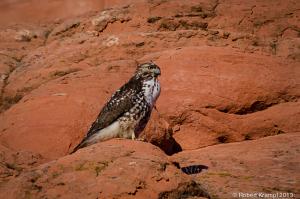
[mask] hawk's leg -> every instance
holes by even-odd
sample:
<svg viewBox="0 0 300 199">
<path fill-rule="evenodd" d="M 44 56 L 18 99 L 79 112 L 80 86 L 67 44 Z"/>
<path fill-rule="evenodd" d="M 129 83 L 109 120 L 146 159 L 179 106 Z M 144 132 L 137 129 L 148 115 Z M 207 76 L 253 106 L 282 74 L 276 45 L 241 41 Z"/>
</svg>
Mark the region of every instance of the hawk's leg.
<svg viewBox="0 0 300 199">
<path fill-rule="evenodd" d="M 135 140 L 136 137 L 134 131 L 132 131 L 131 136 L 132 140 Z"/>
</svg>

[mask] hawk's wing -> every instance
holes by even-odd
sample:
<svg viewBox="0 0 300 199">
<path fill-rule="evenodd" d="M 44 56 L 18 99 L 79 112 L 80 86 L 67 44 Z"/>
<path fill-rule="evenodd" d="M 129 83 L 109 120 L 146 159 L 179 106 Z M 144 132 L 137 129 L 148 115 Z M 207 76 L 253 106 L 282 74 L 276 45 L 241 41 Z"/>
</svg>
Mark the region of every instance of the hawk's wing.
<svg viewBox="0 0 300 199">
<path fill-rule="evenodd" d="M 102 129 L 110 125 L 111 124 L 126 112 L 130 110 L 130 109 L 133 105 L 133 99 L 132 99 L 135 94 L 136 91 L 129 89 L 131 90 L 119 90 L 114 94 L 110 100 L 103 108 L 97 118 L 92 125 L 90 129 L 87 134 L 87 138 L 88 137 L 92 135 Z"/>
<path fill-rule="evenodd" d="M 75 148 L 72 153 L 81 148 L 85 146 L 85 141 L 91 136 L 96 133 L 100 130 L 108 126 L 118 119 L 121 116 L 125 113 L 130 110 L 131 106 L 132 108 L 137 95 L 142 89 L 142 83 L 140 79 L 137 79 L 134 77 L 113 94 L 110 100 L 108 101 L 99 114 L 97 118 L 92 125 L 87 134 L 80 144 L 76 147 Z"/>
</svg>

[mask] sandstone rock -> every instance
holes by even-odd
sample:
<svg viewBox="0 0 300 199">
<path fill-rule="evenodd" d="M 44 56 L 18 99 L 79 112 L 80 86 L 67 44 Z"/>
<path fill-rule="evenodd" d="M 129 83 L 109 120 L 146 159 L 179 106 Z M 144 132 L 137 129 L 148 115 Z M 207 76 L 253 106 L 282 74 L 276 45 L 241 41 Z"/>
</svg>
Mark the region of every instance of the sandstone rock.
<svg viewBox="0 0 300 199">
<path fill-rule="evenodd" d="M 300 138 L 299 133 L 293 133 L 289 134 L 273 136 L 251 141 L 206 147 L 202 149 L 191 151 L 185 151 L 175 155 L 172 157 L 173 161 L 178 161 L 182 166 L 198 164 L 204 165 L 208 167 L 206 171 L 199 174 L 193 175 L 194 180 L 204 185 L 207 189 L 213 198 L 233 198 L 235 193 L 268 193 L 285 192 L 293 194 L 299 193 L 299 157 L 299 144 Z"/>
<path fill-rule="evenodd" d="M 72 20 L 65 21 L 65 22 L 61 24 L 54 28 L 50 34 L 50 36 L 55 36 L 63 33 L 73 28 L 75 28 L 80 25 L 80 21 L 76 19 L 72 19 Z"/>
<path fill-rule="evenodd" d="M 102 32 L 106 27 L 108 23 L 111 23 L 115 21 L 117 19 L 115 18 L 111 18 L 113 17 L 109 15 L 107 11 L 102 11 L 104 12 L 101 12 L 99 16 L 96 17 L 91 20 L 92 25 L 96 27 L 95 29 L 100 32 Z"/>
<path fill-rule="evenodd" d="M 160 58 L 155 61 L 162 67 L 162 75 L 160 79 L 162 84 L 162 92 L 158 101 L 157 106 L 165 121 L 159 122 L 158 118 L 153 120 L 158 127 L 151 128 L 152 132 L 148 135 L 148 140 L 154 143 L 164 143 L 155 145 L 164 146 L 168 145 L 161 140 L 171 136 L 166 129 L 166 125 L 172 129 L 177 125 L 180 129 L 172 133 L 177 143 L 184 149 L 193 149 L 214 144 L 258 138 L 276 134 L 294 132 L 299 129 L 299 112 L 297 100 L 299 95 L 299 88 L 297 90 L 298 74 L 296 69 L 297 65 L 291 62 L 286 68 L 281 67 L 284 61 L 280 59 L 273 59 L 269 57 L 255 54 L 244 54 L 230 48 L 201 47 L 193 47 L 162 52 Z M 124 62 L 121 66 L 117 64 L 117 69 L 113 62 L 109 69 L 110 73 L 104 73 L 105 69 L 81 71 L 69 74 L 38 89 L 9 111 L 0 119 L 7 130 L 2 136 L 3 140 L 12 147 L 19 149 L 24 147 L 28 150 L 40 151 L 40 147 L 44 148 L 42 154 L 50 152 L 52 157 L 60 156 L 69 150 L 70 145 L 74 145 L 69 129 L 77 135 L 83 135 L 92 121 L 91 115 L 96 115 L 109 95 L 130 77 L 134 71 L 135 63 L 131 62 L 132 68 L 128 70 L 125 66 L 129 62 Z M 44 114 L 43 124 L 35 129 L 20 127 L 31 123 L 36 125 L 36 118 L 25 116 L 26 113 L 40 117 Z M 39 142 L 34 147 L 27 143 L 27 139 L 36 139 L 40 131 L 40 127 L 47 137 L 42 136 Z M 18 129 L 22 129 L 15 133 L 14 143 L 6 140 Z M 67 93 L 68 97 L 51 95 L 60 92 Z M 90 115 L 83 121 L 81 117 L 83 112 Z M 43 144 L 53 138 L 53 146 Z M 56 151 L 50 149 L 60 143 L 60 149 Z M 127 75 L 119 79 L 114 79 L 121 76 L 121 71 L 125 71 Z M 154 137 L 156 129 L 162 129 L 161 133 Z M 94 103 L 86 96 L 94 96 Z M 98 101 L 96 96 L 102 96 L 107 96 Z M 92 104 L 96 105 L 98 109 L 91 109 Z M 14 118 L 15 122 L 10 123 L 10 118 Z M 59 104 L 65 108 L 58 109 Z M 32 111 L 24 111 L 25 107 Z M 49 103 L 56 107 L 50 108 Z M 267 117 L 270 122 L 264 122 Z M 273 74 L 268 74 L 271 69 Z M 14 115 L 20 115 L 20 119 Z M 57 132 L 54 134 L 45 132 Z M 67 106 L 71 109 L 66 111 Z M 71 118 L 69 112 L 73 113 Z M 210 52 L 215 52 L 212 56 Z M 92 91 L 93 86 L 96 91 Z M 26 135 L 26 139 L 21 135 Z"/>
<path fill-rule="evenodd" d="M 279 133 L 285 133 L 298 131 L 300 114 L 298 99 L 300 93 L 297 85 L 299 80 L 298 76 L 298 72 L 296 64 L 291 63 L 286 67 L 282 67 L 284 63 L 283 60 L 268 59 L 268 57 L 249 54 L 241 54 L 233 49 L 227 48 L 196 47 L 194 48 L 184 48 L 172 51 L 166 51 L 157 59 L 157 63 L 162 67 L 162 75 L 161 79 L 162 87 L 162 92 L 159 100 L 157 106 L 162 114 L 168 116 L 168 121 L 171 127 L 179 126 L 180 130 L 174 133 L 174 137 L 183 149 L 195 149 L 201 147 L 224 142 L 241 141 L 246 138 L 254 139 Z M 272 76 L 268 71 L 273 70 Z M 289 79 L 285 79 L 288 75 Z M 290 84 L 292 80 L 294 83 Z M 266 122 L 267 117 L 269 121 Z"/>
<path fill-rule="evenodd" d="M 16 177 L 20 175 L 20 173 L 33 167 L 44 162 L 45 162 L 49 161 L 45 159 L 39 154 L 26 151 L 22 151 L 16 152 L 0 144 L 0 182 L 8 181 L 10 179 L 14 177 Z"/>
<path fill-rule="evenodd" d="M 110 47 L 114 45 L 118 45 L 119 43 L 119 38 L 115 36 L 109 36 L 105 41 L 104 40 L 102 44 L 105 46 Z"/>
<path fill-rule="evenodd" d="M 18 178 L 13 179 L 3 187 L 1 185 L 1 194 L 5 193 L 6 197 L 13 198 L 21 198 L 28 197 L 39 198 L 43 197 L 90 198 L 98 197 L 105 198 L 157 198 L 161 192 L 166 192 L 176 188 L 182 183 L 191 183 L 191 179 L 174 166 L 167 158 L 165 154 L 155 147 L 150 144 L 128 140 L 111 140 L 81 150 L 69 156 L 41 165 L 21 174 Z M 205 196 L 202 194 L 207 194 L 203 188 L 201 193 L 194 194 L 192 190 L 182 187 L 183 190 L 187 196 Z M 201 186 L 195 184 L 192 186 Z"/>
<path fill-rule="evenodd" d="M 31 31 L 27 30 L 23 30 L 19 31 L 15 37 L 16 41 L 23 41 L 28 42 L 32 40 L 32 39 L 37 37 L 37 35 Z"/>
<path fill-rule="evenodd" d="M 74 198 L 77 193 L 80 197 L 95 198 L 209 198 L 203 190 L 209 190 L 212 198 L 232 198 L 231 193 L 240 191 L 283 192 L 299 192 L 296 179 L 299 172 L 297 134 L 300 130 L 299 87 L 300 83 L 299 56 L 299 10 L 295 9 L 300 2 L 293 0 L 271 2 L 266 0 L 241 3 L 237 1 L 187 1 L 177 0 L 167 1 L 155 0 L 75 1 L 67 0 L 56 2 L 31 0 L 10 2 L 3 0 L 0 4 L 0 152 L 0 192 L 4 198 L 44 198 L 67 197 Z M 111 94 L 130 78 L 137 64 L 152 60 L 161 67 L 161 77 L 162 91 L 147 127 L 138 138 L 152 144 L 127 140 L 112 140 L 83 149 L 70 156 L 69 152 L 79 143 Z M 25 32 L 21 38 L 31 42 L 19 42 L 14 38 L 20 30 L 29 30 L 36 35 L 35 39 Z M 181 171 L 191 174 L 201 172 L 190 177 Z"/>
<path fill-rule="evenodd" d="M 0 116 L 1 124 L 1 141 L 17 151 L 21 149 L 38 153 L 49 159 L 60 157 L 68 153 L 85 135 L 89 127 L 92 123 L 106 101 L 112 94 L 117 89 L 131 76 L 135 68 L 135 62 L 129 61 L 121 61 L 104 65 L 100 68 L 92 70 L 75 73 L 67 74 L 48 84 L 38 88 L 25 97 L 17 104 Z M 103 84 L 103 81 L 111 81 L 107 84 Z M 65 93 L 65 95 L 57 95 L 57 93 Z M 119 67 L 123 65 L 129 66 L 133 67 Z M 116 69 L 121 73 L 115 73 Z M 30 140 L 36 140 L 34 143 Z"/>
<path fill-rule="evenodd" d="M 107 2 L 94 0 L 82 1 L 81 0 L 77 1 L 68 0 L 56 2 L 48 1 L 31 0 L 26 2 L 16 1 L 4 0 L 0 2 L 1 9 L 0 20 L 0 24 L 4 26 L 13 24 L 14 23 L 22 23 L 22 24 L 35 22 L 33 23 L 48 22 L 53 21 L 58 19 L 65 19 L 72 18 L 90 11 L 96 11 L 105 7 L 103 6 L 109 6 Z"/>
<path fill-rule="evenodd" d="M 183 151 L 181 147 L 176 141 L 173 137 L 173 131 L 169 124 L 157 110 L 154 110 L 151 115 L 151 116 L 150 120 L 145 129 L 138 138 L 143 140 L 144 141 L 149 142 L 159 147 L 168 155 L 172 155 L 181 151 Z"/>
</svg>

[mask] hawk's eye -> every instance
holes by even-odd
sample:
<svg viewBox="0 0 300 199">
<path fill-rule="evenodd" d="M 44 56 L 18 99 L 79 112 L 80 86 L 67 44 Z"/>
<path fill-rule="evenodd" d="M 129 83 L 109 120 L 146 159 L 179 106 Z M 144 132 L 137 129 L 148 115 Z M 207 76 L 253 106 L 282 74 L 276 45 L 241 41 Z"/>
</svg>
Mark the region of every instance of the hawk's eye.
<svg viewBox="0 0 300 199">
<path fill-rule="evenodd" d="M 148 69 L 154 69 L 154 67 L 155 66 L 152 65 L 148 66 Z"/>
</svg>

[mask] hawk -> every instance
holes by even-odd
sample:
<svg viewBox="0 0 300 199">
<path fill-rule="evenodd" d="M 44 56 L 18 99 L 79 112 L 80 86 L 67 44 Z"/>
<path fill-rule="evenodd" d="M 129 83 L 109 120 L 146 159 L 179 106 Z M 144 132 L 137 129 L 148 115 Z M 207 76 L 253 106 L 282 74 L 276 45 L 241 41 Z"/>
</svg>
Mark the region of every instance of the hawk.
<svg viewBox="0 0 300 199">
<path fill-rule="evenodd" d="M 161 73 L 159 66 L 155 64 L 152 62 L 139 64 L 134 74 L 130 79 L 130 80 L 114 93 L 109 101 L 105 105 L 100 112 L 97 118 L 92 125 L 87 134 L 78 146 L 73 149 L 72 154 L 79 149 L 96 143 L 102 141 L 114 138 L 131 138 L 134 140 L 144 129 L 150 117 L 151 113 L 156 101 L 160 94 L 160 84 L 158 80 L 158 77 Z"/>
</svg>

